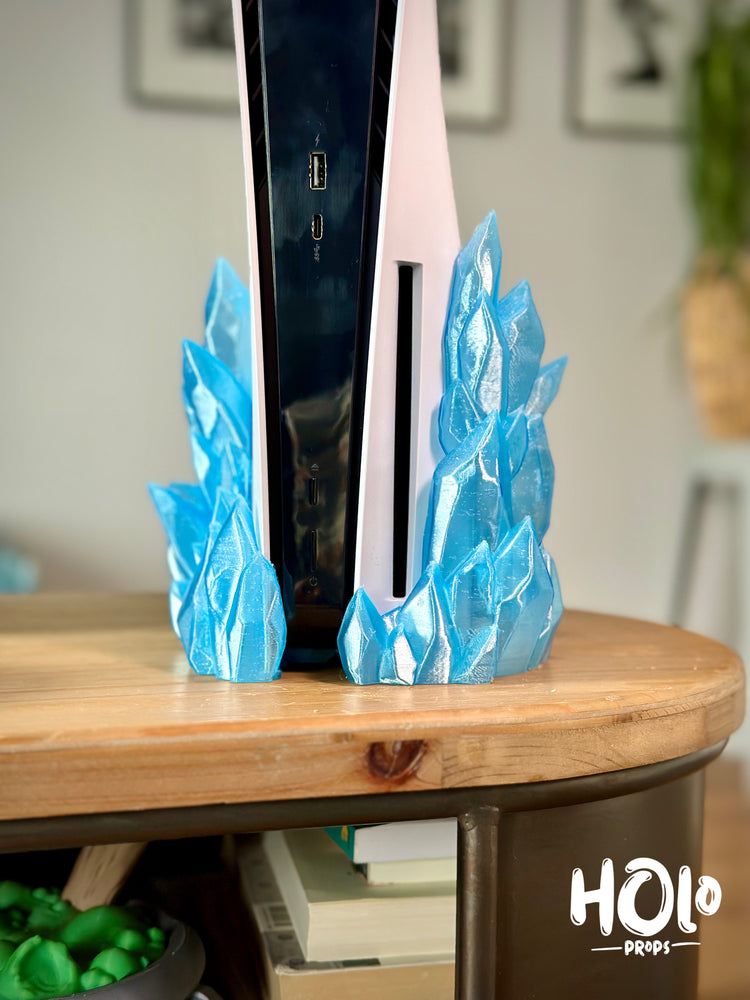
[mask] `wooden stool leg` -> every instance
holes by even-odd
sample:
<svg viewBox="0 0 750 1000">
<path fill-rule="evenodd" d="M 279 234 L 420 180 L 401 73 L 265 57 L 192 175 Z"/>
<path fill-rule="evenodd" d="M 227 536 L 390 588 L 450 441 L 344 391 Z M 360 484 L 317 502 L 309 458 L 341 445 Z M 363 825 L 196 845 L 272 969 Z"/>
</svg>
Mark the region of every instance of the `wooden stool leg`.
<svg viewBox="0 0 750 1000">
<path fill-rule="evenodd" d="M 740 484 L 735 492 L 737 553 L 737 584 L 738 588 L 736 649 L 746 664 L 750 663 L 750 485 Z"/>
<path fill-rule="evenodd" d="M 495 993 L 497 940 L 498 872 L 498 827 L 500 812 L 496 807 L 484 806 L 458 817 L 458 868 L 456 962 L 456 1000 L 493 1000 Z"/>
<path fill-rule="evenodd" d="M 670 599 L 669 620 L 672 624 L 680 625 L 684 624 L 687 608 L 687 604 L 694 571 L 697 548 L 709 487 L 706 480 L 693 478 L 688 485 L 688 494 L 679 541 Z"/>
<path fill-rule="evenodd" d="M 750 482 L 744 481 L 738 485 L 734 498 L 736 514 L 735 520 L 736 530 L 736 579 L 738 588 L 736 610 L 736 636 L 733 645 L 743 660 L 747 670 L 750 666 Z M 746 721 L 739 731 L 733 735 L 729 745 L 729 752 L 743 757 L 746 769 L 750 775 L 750 721 Z M 750 699 L 750 688 L 746 695 Z"/>
</svg>

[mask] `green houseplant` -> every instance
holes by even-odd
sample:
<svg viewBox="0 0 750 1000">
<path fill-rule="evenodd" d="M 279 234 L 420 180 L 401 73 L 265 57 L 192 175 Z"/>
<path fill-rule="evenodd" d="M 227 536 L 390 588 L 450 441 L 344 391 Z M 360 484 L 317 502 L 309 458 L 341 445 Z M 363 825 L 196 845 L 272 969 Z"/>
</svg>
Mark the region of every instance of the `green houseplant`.
<svg viewBox="0 0 750 1000">
<path fill-rule="evenodd" d="M 728 0 L 714 0 L 709 4 L 702 38 L 689 66 L 686 109 L 690 192 L 697 230 L 698 248 L 695 265 L 683 298 L 683 330 L 690 377 L 706 430 L 714 437 L 750 436 L 750 13 L 739 13 Z"/>
</svg>

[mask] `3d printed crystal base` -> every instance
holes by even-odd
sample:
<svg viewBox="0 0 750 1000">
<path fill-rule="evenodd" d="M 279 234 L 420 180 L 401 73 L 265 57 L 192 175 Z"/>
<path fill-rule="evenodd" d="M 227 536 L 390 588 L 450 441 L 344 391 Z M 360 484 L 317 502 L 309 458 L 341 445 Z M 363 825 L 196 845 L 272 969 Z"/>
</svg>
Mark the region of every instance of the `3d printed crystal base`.
<svg viewBox="0 0 750 1000">
<path fill-rule="evenodd" d="M 197 672 L 235 681 L 266 681 L 280 676 L 279 665 L 286 639 L 286 624 L 275 570 L 258 548 L 252 511 L 250 507 L 251 485 L 250 313 L 248 293 L 225 261 L 218 261 L 206 307 L 206 349 L 186 340 L 183 345 L 184 400 L 198 485 L 173 484 L 166 488 L 151 486 L 150 491 L 168 537 L 168 562 L 172 577 L 170 607 L 173 626 L 183 642 L 190 665 Z"/>
<path fill-rule="evenodd" d="M 382 616 L 362 588 L 348 604 L 337 642 L 346 676 L 357 684 L 480 683 L 535 667 L 546 658 L 563 609 L 554 561 L 541 545 L 550 520 L 554 470 L 544 427 L 544 415 L 559 389 L 566 359 L 540 367 L 545 335 L 525 281 L 498 300 L 501 253 L 494 213 L 490 213 L 457 258 L 443 344 L 446 386 L 437 421 L 444 456 L 435 469 L 424 535 L 422 575 L 402 605 Z M 151 486 L 151 493 L 169 539 L 168 560 L 173 580 L 170 594 L 171 618 L 194 670 L 235 681 L 277 678 L 287 630 L 276 572 L 259 549 L 250 501 L 252 485 L 249 304 L 246 290 L 225 262 L 218 262 L 206 308 L 206 348 L 184 342 L 184 400 L 198 485 Z"/>
<path fill-rule="evenodd" d="M 549 525 L 554 471 L 542 417 L 558 391 L 566 359 L 539 368 L 545 339 L 527 283 L 522 282 L 498 301 L 501 255 L 495 215 L 490 213 L 457 258 L 444 338 L 445 390 L 439 413 L 440 440 L 446 454 L 435 470 L 424 540 L 424 573 L 401 607 L 381 616 L 362 588 L 348 605 L 337 644 L 348 679 L 360 684 L 477 683 L 535 667 L 546 658 L 563 609 L 554 562 L 540 544 Z"/>
</svg>

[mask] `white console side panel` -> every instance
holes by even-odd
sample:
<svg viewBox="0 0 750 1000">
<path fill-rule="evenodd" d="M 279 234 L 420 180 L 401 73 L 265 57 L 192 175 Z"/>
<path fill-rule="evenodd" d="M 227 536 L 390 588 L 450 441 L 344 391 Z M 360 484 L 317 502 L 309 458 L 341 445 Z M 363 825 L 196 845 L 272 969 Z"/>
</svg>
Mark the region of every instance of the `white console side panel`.
<svg viewBox="0 0 750 1000">
<path fill-rule="evenodd" d="M 382 614 L 404 601 L 393 596 L 393 557 L 394 405 L 395 400 L 398 288 L 398 264 L 416 264 L 414 288 L 415 308 L 412 428 L 399 428 L 399 432 L 411 434 L 411 475 L 407 583 L 407 594 L 421 574 L 423 534 L 434 467 L 442 455 L 437 435 L 437 411 L 443 390 L 442 337 L 455 257 L 460 247 L 441 96 L 435 0 L 400 0 L 395 38 L 377 254 L 364 421 L 362 463 L 354 588 L 364 587 Z"/>
<path fill-rule="evenodd" d="M 242 0 L 233 0 L 234 31 L 239 82 L 239 91 L 246 193 L 249 258 L 249 283 L 251 318 L 253 376 L 252 387 L 252 504 L 259 544 L 265 557 L 270 558 L 270 545 L 268 503 L 268 477 L 266 443 L 265 391 L 263 357 L 260 286 L 252 155 L 250 138 L 249 103 L 245 73 L 244 35 L 242 17 Z"/>
</svg>

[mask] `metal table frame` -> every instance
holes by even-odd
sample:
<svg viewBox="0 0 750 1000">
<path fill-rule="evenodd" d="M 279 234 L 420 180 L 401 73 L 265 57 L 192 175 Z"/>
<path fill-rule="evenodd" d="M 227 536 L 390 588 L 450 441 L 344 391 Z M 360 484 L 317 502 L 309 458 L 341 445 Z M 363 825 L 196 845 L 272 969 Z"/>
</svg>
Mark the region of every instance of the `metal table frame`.
<svg viewBox="0 0 750 1000">
<path fill-rule="evenodd" d="M 456 981 L 456 1000 L 491 1000 L 495 995 L 498 930 L 497 921 L 498 899 L 504 888 L 499 884 L 498 831 L 503 814 L 569 806 L 615 798 L 660 786 L 700 771 L 723 751 L 725 741 L 695 753 L 640 767 L 554 781 L 483 787 L 214 805 L 1 821 L 0 826 L 0 852 L 239 833 L 265 830 L 453 817 L 458 819 L 458 863 Z"/>
</svg>

